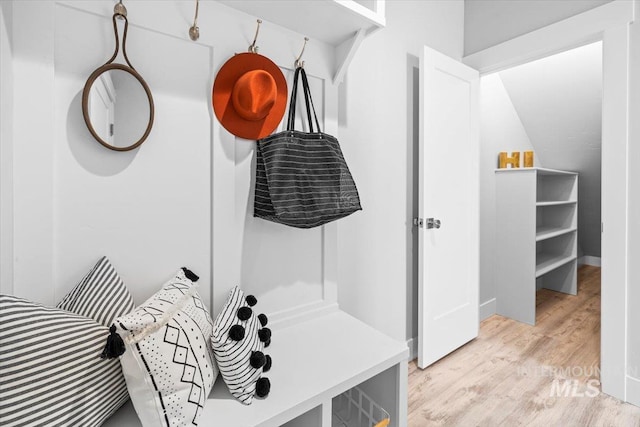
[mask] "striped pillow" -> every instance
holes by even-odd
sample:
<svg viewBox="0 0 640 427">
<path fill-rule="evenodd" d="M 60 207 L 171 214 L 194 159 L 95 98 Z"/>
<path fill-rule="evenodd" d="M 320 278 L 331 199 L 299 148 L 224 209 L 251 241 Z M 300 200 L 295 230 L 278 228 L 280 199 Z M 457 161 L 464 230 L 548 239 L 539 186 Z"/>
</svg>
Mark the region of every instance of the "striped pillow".
<svg viewBox="0 0 640 427">
<path fill-rule="evenodd" d="M 118 360 L 107 360 L 100 358 L 106 338 L 109 334 L 108 328 L 91 319 L 56 308 L 52 308 L 12 296 L 0 295 L 0 425 L 5 426 L 44 425 L 66 425 L 99 426 L 128 399 L 127 389 Z"/>
<path fill-rule="evenodd" d="M 239 287 L 234 287 L 231 292 L 225 305 L 215 322 L 211 341 L 217 363 L 221 374 L 231 394 L 244 404 L 248 405 L 252 403 L 254 395 L 263 398 L 267 396 L 270 390 L 270 382 L 268 378 L 262 376 L 263 372 L 267 372 L 271 366 L 271 356 L 263 354 L 264 348 L 269 346 L 271 341 L 271 331 L 265 327 L 267 323 L 267 318 L 264 314 L 256 315 L 251 308 L 258 301 L 251 295 L 245 297 Z"/>
<path fill-rule="evenodd" d="M 89 272 L 63 299 L 57 306 L 58 308 L 90 318 L 105 326 L 110 326 L 116 318 L 130 312 L 135 308 L 132 296 L 126 288 L 122 280 L 105 255 L 96 264 Z"/>
</svg>

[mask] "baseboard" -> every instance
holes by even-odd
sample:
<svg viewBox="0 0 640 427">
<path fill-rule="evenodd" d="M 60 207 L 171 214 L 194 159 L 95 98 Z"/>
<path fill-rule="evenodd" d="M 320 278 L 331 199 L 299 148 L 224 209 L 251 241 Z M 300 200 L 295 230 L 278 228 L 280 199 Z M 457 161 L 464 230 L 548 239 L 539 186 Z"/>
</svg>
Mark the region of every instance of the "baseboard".
<svg viewBox="0 0 640 427">
<path fill-rule="evenodd" d="M 600 257 L 590 256 L 586 255 L 588 256 L 583 256 L 578 259 L 578 265 L 588 265 L 590 266 L 601 267 L 601 259 Z"/>
<path fill-rule="evenodd" d="M 635 378 L 627 375 L 626 380 L 626 398 L 627 402 L 639 407 L 640 407 L 640 379 Z"/>
<path fill-rule="evenodd" d="M 417 345 L 418 339 L 419 338 L 415 337 L 408 340 L 407 341 L 407 345 L 409 349 L 409 361 L 413 360 L 417 358 Z"/>
<path fill-rule="evenodd" d="M 479 309 L 479 320 L 482 321 L 495 314 L 496 314 L 496 298 L 492 298 L 480 304 Z"/>
</svg>

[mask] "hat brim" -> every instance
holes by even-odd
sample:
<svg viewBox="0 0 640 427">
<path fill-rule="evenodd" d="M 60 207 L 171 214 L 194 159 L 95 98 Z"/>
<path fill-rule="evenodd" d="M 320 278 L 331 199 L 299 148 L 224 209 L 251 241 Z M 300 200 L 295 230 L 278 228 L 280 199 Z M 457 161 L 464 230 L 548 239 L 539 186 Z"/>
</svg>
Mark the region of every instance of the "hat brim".
<svg viewBox="0 0 640 427">
<path fill-rule="evenodd" d="M 280 68 L 269 59 L 259 54 L 251 53 L 241 53 L 232 57 L 222 66 L 215 79 L 212 94 L 212 102 L 215 114 L 222 126 L 231 133 L 239 137 L 247 139 L 260 139 L 269 135 L 275 130 L 282 120 L 286 107 L 288 95 L 286 80 Z M 276 83 L 277 96 L 274 105 L 265 118 L 257 121 L 246 120 L 235 111 L 231 97 L 235 83 L 245 73 L 253 70 L 263 70 L 269 73 L 274 79 Z"/>
</svg>

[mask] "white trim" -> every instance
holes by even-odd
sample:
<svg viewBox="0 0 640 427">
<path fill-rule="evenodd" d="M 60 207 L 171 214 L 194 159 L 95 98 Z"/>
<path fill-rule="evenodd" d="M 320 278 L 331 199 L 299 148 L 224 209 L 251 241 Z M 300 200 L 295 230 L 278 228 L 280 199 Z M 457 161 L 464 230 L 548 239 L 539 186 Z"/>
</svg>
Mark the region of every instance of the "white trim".
<svg viewBox="0 0 640 427">
<path fill-rule="evenodd" d="M 464 57 L 463 62 L 468 65 L 479 70 L 482 74 L 486 74 L 499 71 L 556 53 L 596 41 L 602 38 L 602 33 L 607 29 L 633 22 L 634 18 L 634 6 L 632 1 L 622 0 L 616 0 L 569 18 Z"/>
<path fill-rule="evenodd" d="M 362 28 L 351 38 L 346 40 L 337 46 L 335 50 L 336 63 L 338 64 L 337 69 L 333 78 L 333 84 L 338 84 L 343 82 L 344 77 L 349 65 L 367 34 L 364 28 Z"/>
<path fill-rule="evenodd" d="M 417 349 L 418 338 L 417 336 L 407 340 L 407 346 L 409 349 L 409 359 L 410 361 L 416 359 L 418 354 Z"/>
<path fill-rule="evenodd" d="M 12 29 L 4 24 L 12 19 L 13 9 L 13 2 L 0 2 L 0 31 L 3 39 L 1 43 L 5 45 L 0 47 L 0 236 L 3 236 L 0 240 L 0 293 L 7 294 L 14 294 L 13 258 L 13 247 L 14 243 L 13 236 L 14 225 L 13 216 L 14 209 L 13 204 L 13 79 L 12 50 L 4 47 L 9 45 L 9 33 Z"/>
<path fill-rule="evenodd" d="M 586 255 L 581 257 L 578 260 L 578 265 L 586 265 L 598 267 L 601 267 L 601 257 L 591 256 Z"/>
<path fill-rule="evenodd" d="M 640 379 L 635 378 L 627 375 L 626 380 L 627 387 L 626 392 L 627 401 L 632 404 L 640 407 Z"/>
<path fill-rule="evenodd" d="M 627 368 L 627 281 L 628 253 L 627 247 L 628 229 L 628 169 L 629 87 L 629 26 L 625 24 L 605 31 L 603 39 L 603 91 L 602 114 L 602 219 L 603 229 L 602 233 L 601 310 L 601 371 L 602 391 L 619 399 L 625 401 L 625 372 Z"/>
<path fill-rule="evenodd" d="M 480 304 L 479 309 L 479 320 L 482 321 L 496 314 L 497 306 L 496 298 L 492 298 Z"/>
</svg>

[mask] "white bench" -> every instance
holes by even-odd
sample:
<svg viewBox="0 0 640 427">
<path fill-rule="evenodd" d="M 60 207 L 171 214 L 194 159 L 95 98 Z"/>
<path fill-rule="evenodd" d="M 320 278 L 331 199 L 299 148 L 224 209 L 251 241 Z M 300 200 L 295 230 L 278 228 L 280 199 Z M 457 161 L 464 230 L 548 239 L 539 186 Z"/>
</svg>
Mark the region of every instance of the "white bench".
<svg viewBox="0 0 640 427">
<path fill-rule="evenodd" d="M 273 357 L 273 368 L 265 375 L 271 379 L 272 388 L 269 396 L 265 400 L 255 399 L 249 407 L 241 404 L 230 395 L 220 376 L 216 382 L 207 402 L 200 422 L 202 426 L 230 427 L 279 426 L 331 427 L 332 399 L 355 386 L 359 386 L 391 415 L 391 426 L 407 426 L 407 366 L 409 351 L 405 343 L 396 341 L 338 309 L 293 325 L 273 326 L 273 342 L 267 352 Z M 103 425 L 111 427 L 140 426 L 133 408 L 129 402 Z"/>
</svg>

